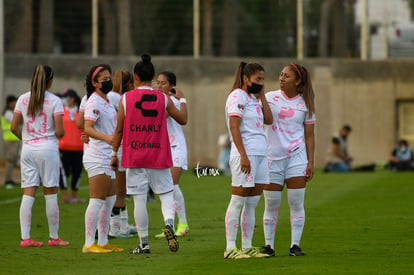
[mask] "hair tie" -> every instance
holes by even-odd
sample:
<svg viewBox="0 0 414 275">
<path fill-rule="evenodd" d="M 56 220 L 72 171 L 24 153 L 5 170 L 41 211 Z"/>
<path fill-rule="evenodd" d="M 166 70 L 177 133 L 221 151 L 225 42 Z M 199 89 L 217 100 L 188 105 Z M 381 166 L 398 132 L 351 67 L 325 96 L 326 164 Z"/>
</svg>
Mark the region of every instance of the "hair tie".
<svg viewBox="0 0 414 275">
<path fill-rule="evenodd" d="M 101 69 L 105 68 L 101 66 L 98 66 L 95 70 L 92 75 L 92 79 L 90 80 L 94 81 L 94 79 Z"/>
<path fill-rule="evenodd" d="M 297 66 L 293 63 L 290 65 L 294 66 L 294 67 L 298 73 L 300 77 L 300 84 L 302 81 L 302 76 Z"/>
</svg>

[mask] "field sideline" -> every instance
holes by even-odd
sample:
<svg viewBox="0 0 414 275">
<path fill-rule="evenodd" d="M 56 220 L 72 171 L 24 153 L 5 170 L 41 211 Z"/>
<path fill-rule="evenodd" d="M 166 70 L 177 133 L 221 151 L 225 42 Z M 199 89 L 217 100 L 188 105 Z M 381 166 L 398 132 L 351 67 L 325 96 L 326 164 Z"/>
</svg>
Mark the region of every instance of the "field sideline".
<svg viewBox="0 0 414 275">
<path fill-rule="evenodd" d="M 0 187 L 0 205 L 1 209 L 0 224 L 0 274 L 413 274 L 414 238 L 414 173 L 395 173 L 383 170 L 373 172 L 342 174 L 325 174 L 318 170 L 307 188 L 305 205 L 306 211 L 306 221 L 301 246 L 308 255 L 304 257 L 289 257 L 290 231 L 288 207 L 285 192 L 281 207 L 276 238 L 276 257 L 265 259 L 223 260 L 223 253 L 225 246 L 224 216 L 230 196 L 230 178 L 222 176 L 204 176 L 199 178 L 190 171 L 184 174 L 180 185 L 185 197 L 190 230 L 187 236 L 180 239 L 180 250 L 176 253 L 169 252 L 165 239 L 154 239 L 154 235 L 160 233 L 163 226 L 159 200 L 148 203 L 150 222 L 149 228 L 151 255 L 132 255 L 127 252 L 139 243 L 137 237 L 111 240 L 117 246 L 125 248 L 126 252 L 102 255 L 81 253 L 84 237 L 84 215 L 87 204 L 60 204 L 60 238 L 72 242 L 69 247 L 20 248 L 19 210 L 21 194 L 20 187 L 10 190 Z M 45 203 L 40 189 L 33 208 L 31 238 L 48 243 L 48 229 L 45 213 Z M 263 234 L 262 219 L 264 203 L 261 198 L 256 214 L 256 226 L 253 245 L 263 246 Z M 79 194 L 83 199 L 88 197 L 87 181 L 84 175 Z M 133 216 L 133 203 L 131 199 L 128 203 L 130 222 Z"/>
</svg>

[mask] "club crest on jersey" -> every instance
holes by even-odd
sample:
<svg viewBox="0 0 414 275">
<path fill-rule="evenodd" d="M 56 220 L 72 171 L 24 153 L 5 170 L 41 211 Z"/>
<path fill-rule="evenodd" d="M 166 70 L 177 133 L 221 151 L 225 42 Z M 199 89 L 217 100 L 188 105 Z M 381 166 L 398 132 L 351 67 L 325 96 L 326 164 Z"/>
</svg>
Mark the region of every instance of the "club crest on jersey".
<svg viewBox="0 0 414 275">
<path fill-rule="evenodd" d="M 95 109 L 93 110 L 93 114 L 98 115 L 99 115 L 100 111 L 99 113 L 99 110 Z"/>
<path fill-rule="evenodd" d="M 238 104 L 237 106 L 240 110 L 244 110 L 244 105 L 242 104 Z"/>
</svg>

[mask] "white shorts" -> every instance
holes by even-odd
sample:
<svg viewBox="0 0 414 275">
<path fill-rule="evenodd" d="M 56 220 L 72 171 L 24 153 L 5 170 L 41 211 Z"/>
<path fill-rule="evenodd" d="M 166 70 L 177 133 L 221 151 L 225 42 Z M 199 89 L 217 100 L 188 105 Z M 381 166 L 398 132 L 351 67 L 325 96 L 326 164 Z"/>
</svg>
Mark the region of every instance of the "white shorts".
<svg viewBox="0 0 414 275">
<path fill-rule="evenodd" d="M 164 169 L 136 168 L 126 168 L 126 190 L 128 195 L 138 195 L 147 194 L 149 187 L 153 190 L 155 194 L 161 194 L 173 191 L 174 188 L 170 168 Z"/>
<path fill-rule="evenodd" d="M 40 181 L 44 187 L 59 187 L 60 160 L 59 153 L 57 147 L 56 150 L 27 150 L 23 149 L 21 153 L 21 187 L 24 188 L 36 186 L 40 186 Z"/>
<path fill-rule="evenodd" d="M 173 166 L 176 167 L 183 168 L 181 169 L 186 170 L 188 169 L 187 158 L 187 151 L 185 150 L 183 150 L 177 146 L 173 146 L 175 147 L 171 147 L 172 158 L 173 162 Z"/>
<path fill-rule="evenodd" d="M 240 160 L 240 156 L 231 156 L 229 161 L 232 178 L 232 186 L 239 187 L 253 187 L 257 184 L 269 184 L 269 174 L 267 156 L 248 156 L 249 160 L 250 160 L 251 170 L 250 174 L 246 174 L 241 171 Z"/>
<path fill-rule="evenodd" d="M 293 177 L 297 177 L 306 176 L 306 171 L 308 162 L 306 152 L 306 150 L 302 150 L 301 152 L 290 157 L 284 159 L 278 160 L 271 160 L 269 164 L 269 175 L 271 183 L 275 183 L 284 186 L 285 180 Z"/>
<path fill-rule="evenodd" d="M 101 163 L 85 162 L 87 163 L 83 163 L 85 170 L 87 171 L 88 177 L 89 178 L 99 175 L 104 174 L 111 177 L 111 179 L 115 179 L 116 178 L 115 171 L 111 169 L 111 168 L 108 163 L 108 165 L 104 165 Z"/>
</svg>

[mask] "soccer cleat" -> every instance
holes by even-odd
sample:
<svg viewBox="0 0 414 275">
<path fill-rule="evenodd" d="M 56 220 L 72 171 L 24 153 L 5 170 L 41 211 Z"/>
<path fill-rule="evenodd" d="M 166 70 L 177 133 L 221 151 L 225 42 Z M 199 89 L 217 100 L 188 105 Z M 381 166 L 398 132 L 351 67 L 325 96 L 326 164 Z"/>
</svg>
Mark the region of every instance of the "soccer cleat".
<svg viewBox="0 0 414 275">
<path fill-rule="evenodd" d="M 254 247 L 250 248 L 248 248 L 241 251 L 242 254 L 247 255 L 248 255 L 253 258 L 268 258 L 269 256 L 268 254 L 262 253 L 260 252 L 258 248 Z"/>
<path fill-rule="evenodd" d="M 294 245 L 290 248 L 289 253 L 289 255 L 292 256 L 305 256 L 306 254 L 298 245 Z"/>
<path fill-rule="evenodd" d="M 120 231 L 121 234 L 126 235 L 132 235 L 137 233 L 137 230 L 135 226 L 128 224 L 125 227 L 121 226 Z"/>
<path fill-rule="evenodd" d="M 87 247 L 84 245 L 82 249 L 82 252 L 85 253 L 109 253 L 114 251 L 111 249 L 106 249 L 100 246 L 95 243 L 88 247 Z"/>
<path fill-rule="evenodd" d="M 250 258 L 250 256 L 246 254 L 242 254 L 242 252 L 236 248 L 233 248 L 229 250 L 224 252 L 224 259 L 243 259 Z"/>
<path fill-rule="evenodd" d="M 179 247 L 179 244 L 175 234 L 174 231 L 170 225 L 166 225 L 164 229 L 163 228 L 164 235 L 167 240 L 170 251 L 175 252 L 177 252 Z"/>
<path fill-rule="evenodd" d="M 19 246 L 24 247 L 39 247 L 43 246 L 43 242 L 38 242 L 29 238 L 30 239 L 21 240 L 21 245 Z"/>
<path fill-rule="evenodd" d="M 189 228 L 188 224 L 178 224 L 178 227 L 175 233 L 176 233 L 177 236 L 184 236 L 188 233 L 189 229 Z"/>
<path fill-rule="evenodd" d="M 118 247 L 108 242 L 106 245 L 102 246 L 98 245 L 99 246 L 102 248 L 106 249 L 111 250 L 114 252 L 121 252 L 125 250 L 123 249 Z"/>
<path fill-rule="evenodd" d="M 60 238 L 54 239 L 50 238 L 48 241 L 48 246 L 68 246 L 69 244 L 69 242 L 61 240 Z"/>
<path fill-rule="evenodd" d="M 130 254 L 148 254 L 150 253 L 150 249 L 148 244 L 143 247 L 143 249 L 139 244 L 137 247 L 130 251 Z"/>
<path fill-rule="evenodd" d="M 259 252 L 266 254 L 270 256 L 275 256 L 275 252 L 274 249 L 272 249 L 270 245 L 267 245 L 261 248 L 263 249 Z"/>
</svg>

